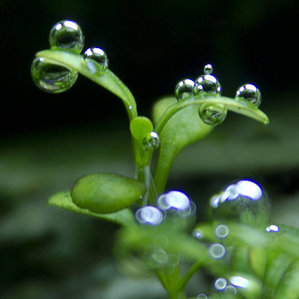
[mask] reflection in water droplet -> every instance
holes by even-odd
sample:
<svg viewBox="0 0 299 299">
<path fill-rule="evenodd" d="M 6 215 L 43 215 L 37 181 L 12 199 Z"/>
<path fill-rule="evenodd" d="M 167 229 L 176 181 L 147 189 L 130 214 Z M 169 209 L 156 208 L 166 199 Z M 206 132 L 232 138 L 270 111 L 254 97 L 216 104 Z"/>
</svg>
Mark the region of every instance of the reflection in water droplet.
<svg viewBox="0 0 299 299">
<path fill-rule="evenodd" d="M 245 277 L 237 276 L 234 276 L 230 277 L 230 283 L 237 288 L 239 288 L 248 289 L 250 286 L 250 282 L 249 280 L 244 278 Z"/>
<path fill-rule="evenodd" d="M 219 243 L 213 243 L 209 248 L 209 252 L 210 256 L 214 259 L 220 259 L 224 258 L 226 254 L 226 250 L 224 246 L 225 245 L 223 245 Z"/>
<path fill-rule="evenodd" d="M 167 263 L 168 259 L 168 255 L 166 251 L 160 248 L 159 249 L 155 249 L 152 254 L 151 256 L 154 262 L 156 262 L 158 264 L 162 265 Z"/>
<path fill-rule="evenodd" d="M 223 239 L 228 237 L 229 233 L 229 227 L 227 225 L 221 224 L 219 225 L 215 228 L 215 233 L 216 237 L 220 238 L 218 239 Z"/>
<path fill-rule="evenodd" d="M 206 294 L 202 293 L 200 294 L 198 294 L 196 298 L 197 299 L 208 299 L 208 296 Z"/>
<path fill-rule="evenodd" d="M 264 225 L 269 222 L 270 208 L 270 204 L 269 200 L 259 185 L 253 181 L 249 180 L 241 180 L 228 186 L 221 192 L 213 196 L 210 201 L 210 214 L 212 218 L 220 221 L 227 220 L 232 220 L 232 219 L 240 221 L 244 223 L 255 225 Z"/>
<path fill-rule="evenodd" d="M 244 84 L 237 90 L 236 95 L 236 99 L 239 100 L 244 99 L 250 102 L 256 106 L 257 107 L 259 107 L 261 103 L 261 94 L 259 90 L 255 85 L 251 84 Z"/>
<path fill-rule="evenodd" d="M 176 85 L 175 90 L 175 95 L 178 101 L 183 101 L 187 98 L 193 95 L 194 81 L 189 79 L 183 79 L 185 80 L 182 80 Z"/>
<path fill-rule="evenodd" d="M 227 286 L 227 282 L 225 278 L 219 278 L 215 280 L 214 285 L 214 286 L 217 291 L 223 291 L 225 290 Z"/>
<path fill-rule="evenodd" d="M 266 232 L 279 232 L 279 227 L 276 225 L 270 225 L 266 227 Z"/>
<path fill-rule="evenodd" d="M 206 64 L 204 67 L 204 74 L 212 74 L 213 70 L 213 66 L 210 64 Z"/>
<path fill-rule="evenodd" d="M 208 124 L 209 125 L 218 125 L 222 123 L 225 119 L 227 115 L 227 110 L 225 106 L 220 104 L 212 104 L 214 105 L 208 104 L 201 104 L 203 105 L 199 105 L 199 114 L 204 123 Z"/>
<path fill-rule="evenodd" d="M 81 29 L 79 25 L 72 21 L 68 20 L 64 20 L 59 22 L 53 26 L 50 32 L 49 38 L 50 48 L 61 48 L 67 50 L 71 50 L 77 53 L 81 52 L 84 46 L 84 37 Z"/>
<path fill-rule="evenodd" d="M 237 289 L 233 286 L 232 285 L 228 285 L 225 290 L 225 293 L 231 295 L 237 295 Z"/>
<path fill-rule="evenodd" d="M 220 95 L 221 93 L 221 86 L 218 80 L 215 76 L 209 74 L 205 74 L 197 78 L 195 82 L 193 92 L 195 95 L 206 96 L 213 96 Z"/>
<path fill-rule="evenodd" d="M 136 211 L 135 216 L 136 221 L 140 224 L 157 225 L 161 224 L 163 221 L 163 213 L 157 208 L 153 206 L 146 206 L 141 208 Z"/>
<path fill-rule="evenodd" d="M 151 150 L 155 150 L 159 148 L 160 144 L 160 140 L 159 135 L 155 132 L 151 132 L 145 137 L 143 141 L 143 145 L 148 149 Z"/>
<path fill-rule="evenodd" d="M 44 58 L 34 58 L 31 68 L 31 72 L 33 80 L 37 87 L 44 91 L 51 93 L 58 93 L 63 92 L 71 88 L 76 81 L 78 76 L 78 73 L 74 71 L 70 71 L 70 70 L 60 65 L 54 64 L 50 61 Z"/>
<path fill-rule="evenodd" d="M 192 233 L 192 236 L 197 239 L 199 240 L 202 239 L 203 236 L 201 231 L 198 229 L 194 229 Z"/>
<path fill-rule="evenodd" d="M 106 54 L 101 48 L 93 47 L 92 48 L 88 48 L 84 53 L 84 57 L 86 65 L 90 72 L 94 74 L 95 73 L 103 73 L 108 67 L 108 58 Z"/>
</svg>

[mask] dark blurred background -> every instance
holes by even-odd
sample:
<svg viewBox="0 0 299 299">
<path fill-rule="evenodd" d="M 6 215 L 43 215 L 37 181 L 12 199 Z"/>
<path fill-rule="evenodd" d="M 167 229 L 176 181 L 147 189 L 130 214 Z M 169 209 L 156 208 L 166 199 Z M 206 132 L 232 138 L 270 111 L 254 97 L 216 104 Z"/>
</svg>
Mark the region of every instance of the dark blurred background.
<svg viewBox="0 0 299 299">
<path fill-rule="evenodd" d="M 172 93 L 177 82 L 184 78 L 194 79 L 202 73 L 203 66 L 207 63 L 213 64 L 215 74 L 221 83 L 224 95 L 233 97 L 237 88 L 244 83 L 255 83 L 262 91 L 263 101 L 261 108 L 269 115 L 271 123 L 266 127 L 246 118 L 230 114 L 227 120 L 206 139 L 189 147 L 178 156 L 167 187 L 184 189 L 200 206 L 199 217 L 205 218 L 205 203 L 211 194 L 233 180 L 242 177 L 254 178 L 264 186 L 273 201 L 273 221 L 299 226 L 298 215 L 299 134 L 298 129 L 299 103 L 298 74 L 298 9 L 296 0 L 188 1 L 96 1 L 88 0 L 16 1 L 0 0 L 1 43 L 2 71 L 1 75 L 0 206 L 0 298 L 100 298 L 109 299 L 142 298 L 165 298 L 165 293 L 151 280 L 135 281 L 120 275 L 111 259 L 115 226 L 47 206 L 46 199 L 57 191 L 70 189 L 75 179 L 87 173 L 110 171 L 131 176 L 133 172 L 127 117 L 120 100 L 81 76 L 69 91 L 56 95 L 44 93 L 34 86 L 30 73 L 31 63 L 37 51 L 48 48 L 48 34 L 54 23 L 68 18 L 79 23 L 84 33 L 86 47 L 98 46 L 104 49 L 109 57 L 110 69 L 124 81 L 136 97 L 140 115 L 150 116 L 151 106 L 157 98 Z"/>
</svg>

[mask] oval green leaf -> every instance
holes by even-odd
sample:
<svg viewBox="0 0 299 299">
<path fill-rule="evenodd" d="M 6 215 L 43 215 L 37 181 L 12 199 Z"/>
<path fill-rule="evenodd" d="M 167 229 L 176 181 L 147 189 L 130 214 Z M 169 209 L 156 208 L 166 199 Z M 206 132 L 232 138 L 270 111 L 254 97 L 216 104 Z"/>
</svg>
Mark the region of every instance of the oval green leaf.
<svg viewBox="0 0 299 299">
<path fill-rule="evenodd" d="M 133 119 L 130 124 L 130 130 L 133 137 L 137 140 L 141 142 L 142 142 L 145 136 L 147 136 L 147 134 L 153 131 L 153 125 L 151 121 L 151 120 L 146 117 L 141 116 Z"/>
<path fill-rule="evenodd" d="M 110 213 L 118 211 L 131 206 L 133 204 L 143 196 L 146 192 L 146 188 L 144 184 L 136 180 L 113 174 L 104 173 L 100 174 L 96 174 L 88 175 L 79 179 L 74 185 L 71 192 L 71 196 L 74 203 L 81 208 L 87 209 L 93 212 L 100 213 Z"/>
</svg>

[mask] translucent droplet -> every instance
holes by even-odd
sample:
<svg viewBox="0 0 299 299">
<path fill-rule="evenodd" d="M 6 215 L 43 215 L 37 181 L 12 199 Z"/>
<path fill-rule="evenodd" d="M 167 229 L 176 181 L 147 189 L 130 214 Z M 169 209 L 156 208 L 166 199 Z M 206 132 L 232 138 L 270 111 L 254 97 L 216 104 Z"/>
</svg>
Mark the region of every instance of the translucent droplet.
<svg viewBox="0 0 299 299">
<path fill-rule="evenodd" d="M 201 231 L 198 229 L 194 229 L 192 233 L 192 236 L 197 239 L 199 240 L 202 239 L 203 235 Z"/>
<path fill-rule="evenodd" d="M 197 295 L 196 299 L 208 299 L 208 296 L 206 295 L 207 294 L 201 293 Z"/>
<path fill-rule="evenodd" d="M 261 188 L 256 182 L 249 180 L 241 180 L 233 184 L 231 184 L 221 192 L 213 196 L 210 201 L 210 213 L 212 218 L 219 221 L 228 220 L 236 220 L 246 224 L 259 225 L 264 225 L 269 222 L 270 208 L 270 203 L 268 198 Z"/>
<path fill-rule="evenodd" d="M 197 78 L 195 82 L 193 92 L 195 95 L 206 96 L 213 96 L 220 95 L 221 93 L 221 86 L 218 80 L 215 76 L 209 74 L 205 74 Z"/>
<path fill-rule="evenodd" d="M 261 94 L 259 90 L 255 85 L 251 84 L 244 84 L 237 90 L 236 94 L 236 98 L 237 100 L 244 99 L 250 102 L 256 106 L 257 107 L 259 107 L 261 103 Z"/>
<path fill-rule="evenodd" d="M 279 227 L 276 225 L 270 225 L 266 227 L 266 232 L 279 232 Z"/>
<path fill-rule="evenodd" d="M 230 283 L 237 288 L 239 288 L 248 289 L 250 286 L 250 281 L 247 279 L 243 277 L 239 276 L 233 276 L 231 277 L 230 278 Z"/>
<path fill-rule="evenodd" d="M 208 124 L 209 125 L 218 125 L 222 123 L 225 119 L 227 115 L 227 110 L 225 106 L 220 104 L 213 104 L 215 105 L 207 104 L 203 104 L 199 106 L 199 114 L 204 123 Z"/>
<path fill-rule="evenodd" d="M 53 26 L 50 32 L 49 38 L 50 48 L 60 48 L 73 51 L 77 53 L 81 52 L 84 46 L 84 37 L 81 29 L 79 25 L 72 21 L 68 20 L 64 20 L 59 22 Z"/>
<path fill-rule="evenodd" d="M 144 138 L 143 143 L 143 144 L 147 149 L 154 150 L 158 149 L 160 145 L 160 139 L 159 135 L 155 132 L 151 132 Z"/>
<path fill-rule="evenodd" d="M 159 249 L 155 249 L 152 254 L 151 256 L 154 262 L 156 262 L 158 264 L 162 265 L 167 263 L 168 259 L 168 255 L 166 251 L 160 248 Z"/>
<path fill-rule="evenodd" d="M 204 67 L 204 74 L 212 74 L 213 70 L 213 66 L 210 64 L 206 64 Z"/>
<path fill-rule="evenodd" d="M 214 286 L 217 291 L 223 291 L 225 290 L 227 286 L 227 282 L 225 278 L 219 278 L 215 280 L 214 285 Z"/>
<path fill-rule="evenodd" d="M 51 93 L 60 93 L 65 91 L 72 87 L 76 81 L 79 73 L 70 70 L 60 65 L 54 64 L 48 60 L 44 58 L 34 58 L 31 68 L 31 72 L 33 80 L 37 87 L 44 91 Z"/>
<path fill-rule="evenodd" d="M 221 259 L 225 257 L 226 253 L 226 251 L 225 246 L 219 243 L 213 243 L 209 248 L 209 252 L 210 256 L 214 259 Z"/>
<path fill-rule="evenodd" d="M 228 226 L 224 224 L 222 224 L 218 225 L 215 229 L 215 233 L 216 237 L 220 239 L 224 239 L 228 237 L 229 233 L 229 228 Z"/>
<path fill-rule="evenodd" d="M 237 295 L 237 289 L 233 286 L 232 285 L 228 285 L 225 290 L 225 293 L 231 295 Z"/>
<path fill-rule="evenodd" d="M 84 57 L 86 65 L 91 73 L 103 73 L 108 67 L 108 58 L 105 52 L 100 48 L 93 47 L 87 49 L 84 54 Z"/>
<path fill-rule="evenodd" d="M 175 95 L 178 101 L 183 101 L 187 98 L 193 95 L 194 81 L 189 79 L 184 79 L 177 84 L 175 90 Z"/>
<path fill-rule="evenodd" d="M 163 221 L 163 217 L 164 219 L 163 213 L 157 208 L 153 206 L 146 206 L 141 208 L 136 211 L 135 216 L 136 221 L 140 224 L 157 225 L 161 224 Z"/>
</svg>

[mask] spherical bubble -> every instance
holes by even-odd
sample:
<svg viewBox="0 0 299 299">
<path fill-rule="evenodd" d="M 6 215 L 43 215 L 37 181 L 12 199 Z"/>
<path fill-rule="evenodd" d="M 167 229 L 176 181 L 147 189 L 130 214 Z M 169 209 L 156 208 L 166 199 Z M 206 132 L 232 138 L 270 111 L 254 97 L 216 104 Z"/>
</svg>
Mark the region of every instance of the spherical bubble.
<svg viewBox="0 0 299 299">
<path fill-rule="evenodd" d="M 218 104 L 212 104 L 214 105 L 208 104 L 202 104 L 200 105 L 199 106 L 199 115 L 203 122 L 209 125 L 218 125 L 222 123 L 225 119 L 227 115 L 227 109 L 224 105 Z"/>
<path fill-rule="evenodd" d="M 138 223 L 141 224 L 154 225 L 152 226 L 158 225 L 162 223 L 164 218 L 163 213 L 157 208 L 153 206 L 144 206 L 136 211 L 135 214 L 135 218 Z"/>
<path fill-rule="evenodd" d="M 151 132 L 145 137 L 143 141 L 143 145 L 148 149 L 152 149 L 155 150 L 159 148 L 160 144 L 160 139 L 159 135 L 155 132 L 153 132 L 155 131 Z"/>
<path fill-rule="evenodd" d="M 217 291 L 223 291 L 225 290 L 227 286 L 227 282 L 225 278 L 219 278 L 215 280 L 214 285 L 214 286 Z"/>
<path fill-rule="evenodd" d="M 245 84 L 238 88 L 238 89 L 236 93 L 236 99 L 239 100 L 245 99 L 246 100 L 258 107 L 260 106 L 261 102 L 261 94 L 259 90 L 255 85 L 251 84 Z"/>
<path fill-rule="evenodd" d="M 215 233 L 216 237 L 220 239 L 224 239 L 228 237 L 229 235 L 229 228 L 228 226 L 224 224 L 222 224 L 218 225 L 215 229 Z"/>
<path fill-rule="evenodd" d="M 59 48 L 73 51 L 77 53 L 81 52 L 84 46 L 84 37 L 80 26 L 76 23 L 70 20 L 64 20 L 59 22 L 53 26 L 50 32 L 49 38 L 50 48 Z"/>
<path fill-rule="evenodd" d="M 270 209 L 270 202 L 260 186 L 256 182 L 249 180 L 241 180 L 233 184 L 231 184 L 221 192 L 211 198 L 210 203 L 210 216 L 214 219 L 221 221 L 226 220 L 236 220 L 245 223 L 255 225 L 263 225 L 269 221 Z"/>
<path fill-rule="evenodd" d="M 193 95 L 194 81 L 189 79 L 185 79 L 183 80 L 182 80 L 176 85 L 175 90 L 175 95 L 178 101 L 183 101 L 189 97 Z"/>
<path fill-rule="evenodd" d="M 104 73 L 105 71 L 108 67 L 108 58 L 105 52 L 101 48 L 93 47 L 89 48 L 85 51 L 84 56 L 85 62 L 87 67 L 92 74 L 96 73 L 101 74 L 99 73 Z"/>
<path fill-rule="evenodd" d="M 33 61 L 31 68 L 31 72 L 33 81 L 38 88 L 46 92 L 53 93 L 60 93 L 66 91 L 72 87 L 76 81 L 78 77 L 78 72 L 72 71 L 60 65 L 54 64 L 46 58 L 42 58 L 37 57 Z"/>
<path fill-rule="evenodd" d="M 212 74 L 213 70 L 213 66 L 210 64 L 206 64 L 204 67 L 204 74 Z"/>
<path fill-rule="evenodd" d="M 217 260 L 220 259 L 224 258 L 226 254 L 226 250 L 225 246 L 219 243 L 213 243 L 209 248 L 209 253 L 212 258 Z"/>
<path fill-rule="evenodd" d="M 209 74 L 205 74 L 197 78 L 195 82 L 193 92 L 195 95 L 206 96 L 211 96 L 220 95 L 221 93 L 221 86 L 218 80 L 215 76 Z"/>
</svg>

